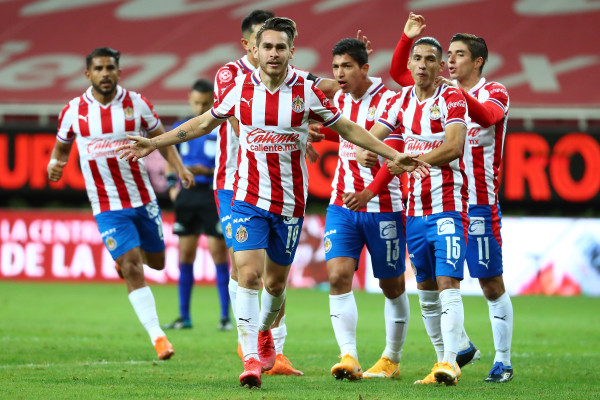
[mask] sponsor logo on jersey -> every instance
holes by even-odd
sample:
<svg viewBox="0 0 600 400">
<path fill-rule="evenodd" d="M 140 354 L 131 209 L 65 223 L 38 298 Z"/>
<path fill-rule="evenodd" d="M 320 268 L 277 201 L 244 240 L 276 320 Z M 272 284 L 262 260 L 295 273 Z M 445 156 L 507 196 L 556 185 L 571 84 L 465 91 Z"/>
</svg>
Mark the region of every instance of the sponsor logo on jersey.
<svg viewBox="0 0 600 400">
<path fill-rule="evenodd" d="M 116 152 L 116 148 L 122 145 L 126 145 L 131 142 L 126 138 L 116 140 L 112 140 L 104 138 L 94 138 L 87 144 L 86 148 L 88 153 L 92 158 L 109 157 L 114 157 L 120 154 Z"/>
<path fill-rule="evenodd" d="M 323 107 L 327 107 L 329 105 L 329 101 L 328 98 L 323 98 L 322 103 Z"/>
<path fill-rule="evenodd" d="M 458 107 L 465 108 L 466 110 L 467 105 L 465 100 L 458 100 L 460 101 L 449 102 L 446 104 L 446 108 L 449 110 L 453 108 Z"/>
<path fill-rule="evenodd" d="M 337 233 L 337 230 L 333 229 L 334 230 L 330 230 L 325 233 L 324 236 L 325 237 L 329 236 L 329 235 Z"/>
<path fill-rule="evenodd" d="M 245 227 L 243 226 L 239 226 L 236 232 L 236 237 L 235 235 L 236 240 L 238 243 L 242 243 L 246 241 L 248 238 L 248 233 Z"/>
<path fill-rule="evenodd" d="M 305 109 L 305 104 L 303 99 L 298 95 L 292 100 L 292 110 L 295 112 L 300 113 L 304 111 Z"/>
<path fill-rule="evenodd" d="M 379 223 L 380 237 L 383 239 L 393 239 L 397 238 L 397 230 L 396 221 L 380 221 Z"/>
<path fill-rule="evenodd" d="M 470 217 L 470 223 L 468 232 L 472 235 L 484 235 L 485 233 L 485 218 L 483 217 Z"/>
<path fill-rule="evenodd" d="M 228 223 L 226 226 L 226 234 L 227 238 L 231 239 L 232 237 L 232 227 L 231 223 Z"/>
<path fill-rule="evenodd" d="M 368 110 L 367 116 L 367 120 L 369 121 L 373 121 L 375 118 L 377 108 L 375 106 L 371 106 Z"/>
<path fill-rule="evenodd" d="M 229 220 L 231 219 L 231 215 L 229 214 L 221 218 L 221 222 L 225 223 L 224 222 Z"/>
<path fill-rule="evenodd" d="M 429 111 L 430 117 L 430 119 L 435 120 L 437 120 L 441 118 L 441 112 L 438 104 L 433 104 L 430 109 Z"/>
<path fill-rule="evenodd" d="M 229 69 L 222 69 L 218 74 L 218 80 L 222 82 L 227 82 L 231 80 L 233 76 L 233 75 Z"/>
<path fill-rule="evenodd" d="M 291 133 L 279 133 L 271 131 L 266 131 L 260 128 L 255 128 L 246 135 L 246 137 L 250 151 L 272 152 L 293 151 L 299 149 L 300 138 L 300 134 L 295 132 Z"/>
<path fill-rule="evenodd" d="M 235 224 L 238 223 L 242 223 L 250 221 L 251 217 L 247 217 L 245 218 L 237 218 L 233 220 L 234 225 Z"/>
<path fill-rule="evenodd" d="M 101 237 L 104 238 L 104 237 L 116 232 L 116 228 L 112 228 L 108 230 L 101 233 Z"/>
<path fill-rule="evenodd" d="M 441 140 L 425 141 L 410 137 L 405 137 L 405 146 L 404 151 L 414 153 L 426 153 L 435 149 L 443 144 L 445 140 Z"/>
<path fill-rule="evenodd" d="M 325 238 L 324 245 L 324 249 L 326 254 L 327 253 L 331 250 L 332 246 L 332 243 L 330 239 L 329 238 Z"/>
<path fill-rule="evenodd" d="M 108 250 L 111 251 L 115 250 L 118 244 L 115 238 L 111 236 L 107 236 L 105 240 L 105 243 Z"/>
<path fill-rule="evenodd" d="M 134 118 L 133 110 L 132 107 L 129 106 L 124 109 L 125 120 L 133 120 Z"/>
<path fill-rule="evenodd" d="M 437 220 L 437 234 L 440 235 L 450 235 L 455 234 L 455 227 L 454 220 L 451 218 L 442 218 Z"/>
</svg>

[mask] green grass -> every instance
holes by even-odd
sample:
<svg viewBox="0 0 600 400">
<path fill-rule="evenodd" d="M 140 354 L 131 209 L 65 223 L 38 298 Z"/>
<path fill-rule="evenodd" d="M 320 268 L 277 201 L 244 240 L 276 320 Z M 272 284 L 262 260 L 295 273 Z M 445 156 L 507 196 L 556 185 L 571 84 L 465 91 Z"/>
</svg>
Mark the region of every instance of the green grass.
<svg viewBox="0 0 600 400">
<path fill-rule="evenodd" d="M 254 399 L 467 399 L 598 399 L 600 374 L 594 363 L 600 358 L 600 298 L 514 297 L 515 325 L 512 359 L 516 378 L 508 384 L 496 385 L 482 383 L 493 361 L 493 346 L 486 301 L 480 297 L 464 298 L 467 332 L 482 351 L 482 360 L 463 369 L 463 376 L 457 387 L 424 387 L 411 384 L 426 375 L 434 362 L 434 352 L 421 321 L 417 298 L 411 295 L 411 317 L 408 335 L 403 352 L 401 379 L 381 381 L 338 382 L 331 377 L 329 370 L 337 360 L 338 351 L 329 318 L 327 293 L 311 290 L 289 290 L 287 306 L 288 337 L 284 352 L 306 375 L 302 377 L 263 376 L 263 388 L 250 390 L 239 387 L 238 377 L 242 370 L 236 351 L 235 333 L 217 331 L 218 306 L 215 288 L 198 286 L 194 292 L 193 305 L 194 329 L 171 332 L 168 337 L 175 347 L 176 356 L 168 361 L 158 361 L 148 337 L 131 308 L 123 284 L 60 284 L 11 282 L 3 281 L 0 285 L 0 381 L 4 382 L 0 395 L 1 399 Z M 383 297 L 356 291 L 359 310 L 358 342 L 360 361 L 365 369 L 378 359 L 384 346 Z M 153 289 L 162 323 L 168 322 L 177 315 L 177 287 L 154 285 Z"/>
</svg>

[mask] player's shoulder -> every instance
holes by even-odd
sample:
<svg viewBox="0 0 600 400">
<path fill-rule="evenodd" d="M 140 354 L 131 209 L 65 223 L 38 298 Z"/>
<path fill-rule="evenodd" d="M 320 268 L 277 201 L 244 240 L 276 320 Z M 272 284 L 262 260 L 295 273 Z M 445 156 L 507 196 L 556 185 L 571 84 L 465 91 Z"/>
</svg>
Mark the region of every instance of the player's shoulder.
<svg viewBox="0 0 600 400">
<path fill-rule="evenodd" d="M 493 81 L 489 81 L 484 84 L 483 87 L 490 95 L 491 96 L 497 95 L 504 96 L 508 97 L 508 92 L 505 86 L 502 84 L 498 82 Z"/>
<path fill-rule="evenodd" d="M 465 99 L 460 89 L 454 86 L 451 86 L 444 84 L 440 86 L 440 90 L 439 95 L 440 96 L 446 99 L 449 98 L 461 98 Z"/>
</svg>

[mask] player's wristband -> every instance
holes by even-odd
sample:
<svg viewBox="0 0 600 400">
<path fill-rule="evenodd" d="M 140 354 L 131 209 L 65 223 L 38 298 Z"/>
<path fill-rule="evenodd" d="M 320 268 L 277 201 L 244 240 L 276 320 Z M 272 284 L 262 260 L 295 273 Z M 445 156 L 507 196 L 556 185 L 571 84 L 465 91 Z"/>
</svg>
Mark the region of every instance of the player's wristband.
<svg viewBox="0 0 600 400">
<path fill-rule="evenodd" d="M 165 177 L 167 181 L 167 188 L 169 189 L 177 185 L 177 177 L 175 173 L 168 173 L 170 174 L 166 174 Z"/>
</svg>

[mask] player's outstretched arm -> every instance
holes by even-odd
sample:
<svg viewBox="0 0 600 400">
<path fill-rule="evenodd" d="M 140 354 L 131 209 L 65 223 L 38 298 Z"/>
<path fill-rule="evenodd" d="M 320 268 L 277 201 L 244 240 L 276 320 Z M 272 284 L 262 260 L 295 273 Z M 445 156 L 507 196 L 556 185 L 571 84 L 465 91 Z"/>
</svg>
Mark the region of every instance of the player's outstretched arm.
<svg viewBox="0 0 600 400">
<path fill-rule="evenodd" d="M 55 182 L 59 181 L 62 176 L 63 168 L 66 166 L 70 152 L 72 147 L 72 143 L 64 143 L 57 140 L 54 148 L 51 155 L 51 158 L 47 166 L 47 174 L 49 180 Z"/>
<path fill-rule="evenodd" d="M 189 188 L 195 185 L 194 174 L 186 167 L 185 167 L 175 146 L 168 146 L 159 150 L 163 157 L 175 170 L 185 188 Z M 152 138 L 159 136 L 165 133 L 162 122 L 156 129 L 148 133 L 148 136 Z"/>
<path fill-rule="evenodd" d="M 128 138 L 134 142 L 132 143 L 118 147 L 117 150 L 121 152 L 120 158 L 136 161 L 146 156 L 155 150 L 193 139 L 207 134 L 220 124 L 226 120 L 214 118 L 209 110 L 203 114 L 190 120 L 170 131 L 150 139 L 139 136 L 133 136 L 127 135 Z"/>
</svg>

